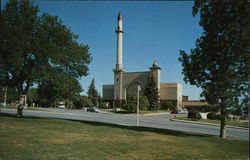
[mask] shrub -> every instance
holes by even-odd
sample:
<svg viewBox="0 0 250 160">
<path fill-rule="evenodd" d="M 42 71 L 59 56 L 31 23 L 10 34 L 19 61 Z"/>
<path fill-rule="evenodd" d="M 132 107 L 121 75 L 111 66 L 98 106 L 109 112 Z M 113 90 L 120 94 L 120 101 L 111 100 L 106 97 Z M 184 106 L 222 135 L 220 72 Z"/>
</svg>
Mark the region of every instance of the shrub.
<svg viewBox="0 0 250 160">
<path fill-rule="evenodd" d="M 195 110 L 201 112 L 217 112 L 219 110 L 219 106 L 217 105 L 205 105 L 199 106 L 193 105 L 195 106 L 190 105 L 189 106 L 185 106 L 185 107 L 188 111 Z"/>
<path fill-rule="evenodd" d="M 198 111 L 194 110 L 190 110 L 192 111 L 188 111 L 188 118 L 190 118 L 194 120 L 198 120 L 202 119 L 202 118 Z"/>
<path fill-rule="evenodd" d="M 221 115 L 220 114 L 216 114 L 216 112 L 211 112 L 207 114 L 207 118 L 213 120 L 221 120 Z M 227 112 L 226 114 L 226 119 L 230 119 L 229 115 L 228 114 Z"/>
<path fill-rule="evenodd" d="M 213 120 L 217 120 L 218 118 L 218 114 L 217 116 L 216 112 L 211 112 L 207 114 L 207 118 Z"/>
</svg>

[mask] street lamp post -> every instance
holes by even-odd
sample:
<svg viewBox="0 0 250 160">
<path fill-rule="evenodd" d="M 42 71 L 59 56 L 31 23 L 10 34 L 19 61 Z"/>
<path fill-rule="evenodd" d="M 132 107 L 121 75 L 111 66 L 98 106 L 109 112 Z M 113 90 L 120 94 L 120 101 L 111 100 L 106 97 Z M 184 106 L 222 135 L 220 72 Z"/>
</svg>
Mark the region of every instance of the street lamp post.
<svg viewBox="0 0 250 160">
<path fill-rule="evenodd" d="M 141 89 L 139 85 L 138 84 L 137 93 L 137 125 L 139 128 L 139 93 Z"/>
</svg>

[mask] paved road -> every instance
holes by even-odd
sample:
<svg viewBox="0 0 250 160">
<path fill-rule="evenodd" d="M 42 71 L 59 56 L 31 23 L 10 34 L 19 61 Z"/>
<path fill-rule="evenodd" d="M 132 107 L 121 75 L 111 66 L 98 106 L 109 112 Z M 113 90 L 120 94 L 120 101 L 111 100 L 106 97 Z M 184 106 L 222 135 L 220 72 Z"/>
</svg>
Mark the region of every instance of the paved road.
<svg viewBox="0 0 250 160">
<path fill-rule="evenodd" d="M 132 126 L 136 126 L 137 119 L 137 115 L 117 114 L 104 112 L 102 113 L 97 113 L 87 112 L 76 110 L 53 109 L 46 109 L 50 111 L 50 112 L 26 111 L 24 111 L 24 116 L 32 116 L 41 117 L 58 118 L 76 120 L 82 120 L 98 122 L 102 122 L 123 125 Z M 174 115 L 168 114 L 161 114 L 157 115 L 140 115 L 140 126 L 158 128 L 168 129 L 182 131 L 186 131 L 196 133 L 203 133 L 213 135 L 219 135 L 220 130 L 219 126 L 203 125 L 200 124 L 186 123 L 170 121 L 170 118 L 173 118 Z M 227 128 L 227 136 L 230 137 L 241 138 L 239 139 L 249 140 L 249 130 L 232 128 Z M 17 110 L 12 110 L 2 109 L 1 113 L 15 114 Z"/>
</svg>

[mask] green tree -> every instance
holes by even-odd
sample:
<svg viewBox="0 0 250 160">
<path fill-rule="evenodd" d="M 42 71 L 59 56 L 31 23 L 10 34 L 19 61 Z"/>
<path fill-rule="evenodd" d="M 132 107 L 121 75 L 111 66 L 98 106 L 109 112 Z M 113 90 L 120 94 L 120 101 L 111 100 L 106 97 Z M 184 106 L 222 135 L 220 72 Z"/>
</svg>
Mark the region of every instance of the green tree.
<svg viewBox="0 0 250 160">
<path fill-rule="evenodd" d="M 159 91 L 157 87 L 157 84 L 155 79 L 154 76 L 150 75 L 144 89 L 144 94 L 147 98 L 149 102 L 149 108 L 150 110 L 154 110 L 159 109 L 160 104 L 158 103 L 160 102 Z"/>
<path fill-rule="evenodd" d="M 74 104 L 75 108 L 80 109 L 82 109 L 84 107 L 88 107 L 94 104 L 92 102 L 88 97 L 89 96 L 80 95 L 78 97 L 77 95 L 76 101 L 75 99 Z"/>
<path fill-rule="evenodd" d="M 6 96 L 6 102 L 9 103 L 16 101 L 20 100 L 19 99 L 18 95 L 18 91 L 16 90 L 17 89 L 10 86 L 7 86 L 7 90 L 6 94 L 7 98 Z M 6 86 L 1 86 L 0 84 L 0 102 L 3 103 L 5 98 L 5 94 Z"/>
<path fill-rule="evenodd" d="M 57 16 L 52 16 L 48 14 L 44 13 L 40 16 L 38 14 L 39 11 L 38 6 L 34 6 L 29 0 L 11 0 L 6 3 L 5 7 L 1 12 L 1 19 L 0 24 L 1 28 L 0 37 L 0 80 L 4 86 L 7 84 L 17 88 L 19 95 L 27 94 L 30 87 L 36 84 L 48 83 L 48 78 L 51 73 L 58 72 L 63 73 L 65 77 L 68 76 L 68 79 L 76 80 L 82 76 L 86 76 L 88 73 L 88 65 L 91 61 L 91 59 L 88 46 L 77 43 L 78 36 L 73 33 Z"/>
<path fill-rule="evenodd" d="M 27 94 L 27 102 L 31 107 L 33 102 L 34 103 L 37 104 L 39 101 L 39 96 L 37 90 L 39 89 L 35 88 L 30 88 Z"/>
<path fill-rule="evenodd" d="M 228 107 L 241 105 L 244 99 L 248 99 L 249 96 L 247 92 L 249 88 L 249 55 L 250 38 L 249 27 L 249 10 L 247 1 L 200 1 L 196 0 L 193 9 L 193 16 L 200 15 L 200 24 L 204 30 L 200 38 L 196 39 L 196 47 L 190 51 L 189 55 L 184 51 L 180 51 L 180 57 L 179 59 L 183 67 L 184 81 L 202 88 L 203 90 L 201 96 L 205 97 L 207 101 L 211 104 L 219 103 L 220 107 L 221 122 L 220 137 L 223 138 L 226 136 L 226 112 L 225 108 Z"/>
<path fill-rule="evenodd" d="M 97 100 L 98 104 L 98 107 L 101 108 L 105 108 L 106 107 L 106 103 L 103 103 L 103 102 L 100 92 L 98 94 L 98 102 Z"/>
<path fill-rule="evenodd" d="M 48 105 L 51 106 L 55 105 L 57 102 L 62 101 L 72 100 L 77 96 L 79 95 L 82 90 L 80 85 L 78 81 L 70 76 L 62 72 L 54 72 L 49 75 L 47 79 L 44 78 L 42 82 L 40 83 L 39 84 L 38 89 L 38 93 L 40 98 L 43 99 L 43 103 L 41 104 L 48 106 Z"/>
<path fill-rule="evenodd" d="M 98 93 L 95 87 L 95 82 L 94 78 L 93 78 L 87 92 L 88 97 L 89 97 L 94 105 L 97 106 L 99 95 L 98 97 Z"/>
<path fill-rule="evenodd" d="M 136 112 L 137 110 L 137 96 L 135 95 L 133 95 L 129 97 L 127 101 L 127 104 L 125 105 L 125 109 L 132 112 Z M 139 106 L 140 110 L 148 110 L 149 106 L 149 102 L 146 96 L 140 96 L 139 99 Z"/>
</svg>

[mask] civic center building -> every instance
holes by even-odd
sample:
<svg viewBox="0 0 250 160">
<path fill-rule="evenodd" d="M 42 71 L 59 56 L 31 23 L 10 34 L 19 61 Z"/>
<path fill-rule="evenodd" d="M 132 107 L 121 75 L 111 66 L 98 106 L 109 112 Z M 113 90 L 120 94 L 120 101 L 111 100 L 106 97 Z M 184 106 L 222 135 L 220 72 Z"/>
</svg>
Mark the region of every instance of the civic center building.
<svg viewBox="0 0 250 160">
<path fill-rule="evenodd" d="M 160 75 L 161 69 L 155 61 L 151 66 L 148 71 L 138 72 L 126 72 L 124 68 L 122 63 L 123 47 L 123 22 L 121 13 L 119 11 L 117 22 L 118 20 L 117 28 L 115 31 L 117 35 L 117 44 L 116 65 L 113 70 L 114 74 L 114 84 L 103 85 L 103 100 L 110 103 L 110 106 L 116 107 L 122 103 L 126 103 L 127 98 L 131 95 L 137 94 L 138 85 L 142 88 L 141 93 L 143 93 L 143 89 L 146 84 L 148 79 L 150 75 L 154 76 L 159 90 L 161 103 L 163 101 L 171 101 L 175 103 L 177 108 L 181 108 L 182 104 L 182 85 L 178 83 L 162 83 L 160 80 Z"/>
</svg>

